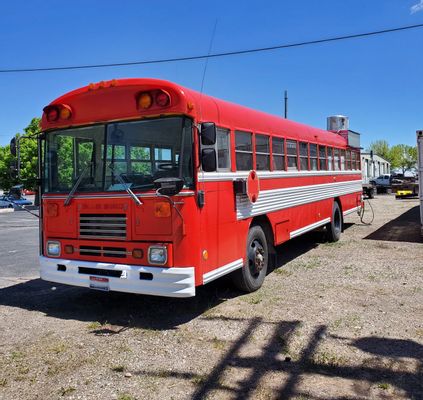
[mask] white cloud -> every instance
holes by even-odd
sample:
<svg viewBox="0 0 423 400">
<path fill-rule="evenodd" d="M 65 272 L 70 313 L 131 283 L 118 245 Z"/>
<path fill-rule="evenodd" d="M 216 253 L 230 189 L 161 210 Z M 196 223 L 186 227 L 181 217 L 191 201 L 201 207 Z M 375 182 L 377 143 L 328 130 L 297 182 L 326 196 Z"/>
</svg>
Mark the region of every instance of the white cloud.
<svg viewBox="0 0 423 400">
<path fill-rule="evenodd" d="M 410 9 L 410 13 L 412 14 L 416 13 L 420 11 L 423 11 L 423 0 L 419 0 L 421 1 L 417 4 L 413 5 Z"/>
</svg>

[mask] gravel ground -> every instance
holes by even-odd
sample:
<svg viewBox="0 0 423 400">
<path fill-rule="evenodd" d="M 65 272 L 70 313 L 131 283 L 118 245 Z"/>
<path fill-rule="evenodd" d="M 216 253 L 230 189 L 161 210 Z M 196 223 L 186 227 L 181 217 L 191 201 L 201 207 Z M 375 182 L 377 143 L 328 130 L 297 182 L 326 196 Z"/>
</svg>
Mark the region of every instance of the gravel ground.
<svg viewBox="0 0 423 400">
<path fill-rule="evenodd" d="M 196 297 L 191 299 L 172 299 L 99 292 L 47 283 L 36 279 L 0 289 L 0 399 L 225 399 L 423 399 L 423 246 L 419 236 L 417 200 L 395 200 L 394 196 L 385 195 L 371 201 L 376 215 L 372 226 L 363 225 L 356 215 L 348 216 L 345 230 L 340 241 L 333 244 L 324 243 L 324 233 L 314 232 L 291 241 L 278 248 L 278 267 L 269 274 L 261 291 L 247 295 L 234 291 L 225 278 L 199 289 Z"/>
</svg>

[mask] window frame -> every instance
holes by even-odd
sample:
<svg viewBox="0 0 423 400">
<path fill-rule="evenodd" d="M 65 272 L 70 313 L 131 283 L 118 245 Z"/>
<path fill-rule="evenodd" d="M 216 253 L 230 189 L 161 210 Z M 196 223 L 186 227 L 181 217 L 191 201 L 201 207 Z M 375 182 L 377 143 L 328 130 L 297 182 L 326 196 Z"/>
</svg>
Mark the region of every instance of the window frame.
<svg viewBox="0 0 423 400">
<path fill-rule="evenodd" d="M 286 142 L 286 148 L 287 166 L 287 170 L 290 171 L 298 171 L 299 169 L 299 160 L 298 149 L 299 151 L 298 141 L 293 139 L 287 139 Z M 295 143 L 295 155 L 293 154 L 289 154 L 288 149 L 289 149 L 288 144 L 289 143 Z M 296 166 L 294 167 L 289 165 L 289 160 L 294 158 L 295 157 L 295 162 Z"/>
<path fill-rule="evenodd" d="M 286 148 L 286 139 L 282 137 L 273 136 L 271 142 L 271 149 L 272 169 L 274 171 L 287 171 L 287 167 Z M 275 140 L 277 141 L 281 141 L 282 143 L 282 149 L 283 153 L 278 153 L 274 151 L 274 144 Z M 274 156 L 278 157 L 282 157 L 282 169 L 276 168 L 275 165 L 276 165 Z"/>
<path fill-rule="evenodd" d="M 255 167 L 257 171 L 270 171 L 271 169 L 271 150 L 270 135 L 268 134 L 260 133 L 256 132 L 255 134 L 254 147 L 255 159 L 256 159 L 255 163 Z M 258 152 L 257 149 L 257 138 L 260 137 L 267 138 L 267 141 L 268 153 L 264 152 Z M 263 169 L 259 169 L 258 167 L 257 156 L 267 156 L 267 168 Z"/>
<path fill-rule="evenodd" d="M 236 171 L 249 171 L 254 169 L 254 146 L 253 133 L 248 131 L 240 130 L 236 129 L 238 130 L 234 130 L 235 152 L 235 163 Z M 250 135 L 251 140 L 250 144 L 251 148 L 251 151 L 241 150 L 237 150 L 237 134 L 246 134 Z M 248 169 L 239 169 L 238 166 L 238 159 L 237 155 L 240 154 L 250 154 L 251 156 L 251 167 Z"/>
</svg>

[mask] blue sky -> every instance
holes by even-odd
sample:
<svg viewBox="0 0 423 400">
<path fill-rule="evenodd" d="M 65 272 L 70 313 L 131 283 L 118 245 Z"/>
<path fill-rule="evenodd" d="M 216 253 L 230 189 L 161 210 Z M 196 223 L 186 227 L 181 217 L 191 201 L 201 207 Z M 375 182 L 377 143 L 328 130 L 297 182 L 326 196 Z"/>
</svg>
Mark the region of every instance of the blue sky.
<svg viewBox="0 0 423 400">
<path fill-rule="evenodd" d="M 370 0 L 234 1 L 143 1 L 75 0 L 63 3 L 47 0 L 32 2 L 0 2 L 0 69 L 122 62 L 203 54 L 207 53 L 216 19 L 217 25 L 212 52 L 221 52 L 267 46 L 423 23 L 423 0 Z M 322 128 L 326 128 L 326 117 L 335 113 L 350 116 L 350 128 L 362 133 L 362 147 L 373 141 L 385 138 L 391 145 L 399 143 L 415 145 L 415 131 L 423 128 L 423 28 L 404 32 L 297 48 L 214 59 L 209 60 L 204 89 L 205 93 L 273 114 L 283 114 L 283 90 L 289 90 L 289 118 L 301 122 Z M 33 116 L 40 116 L 42 108 L 55 98 L 68 91 L 92 82 L 122 77 L 153 77 L 171 80 L 197 90 L 201 88 L 204 60 L 189 62 L 86 70 L 7 74 L 0 74 L 0 145 L 7 143 L 16 132 L 21 132 Z"/>
</svg>

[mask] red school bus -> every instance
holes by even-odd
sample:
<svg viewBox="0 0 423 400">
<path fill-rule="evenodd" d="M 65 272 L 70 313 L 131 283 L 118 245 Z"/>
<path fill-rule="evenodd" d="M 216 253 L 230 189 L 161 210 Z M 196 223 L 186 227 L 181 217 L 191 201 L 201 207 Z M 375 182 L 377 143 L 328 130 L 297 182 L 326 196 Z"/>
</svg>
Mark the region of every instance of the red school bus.
<svg viewBox="0 0 423 400">
<path fill-rule="evenodd" d="M 167 81 L 152 79 L 122 79 L 92 84 L 63 95 L 44 108 L 39 146 L 41 187 L 40 275 L 43 280 L 95 289 L 175 297 L 193 297 L 197 287 L 230 273 L 236 286 L 247 292 L 259 289 L 269 269 L 275 246 L 316 228 L 326 227 L 329 241 L 337 241 L 343 228 L 343 217 L 361 207 L 361 180 L 359 148 L 350 146 L 346 135 L 314 128 L 214 98 Z"/>
</svg>

